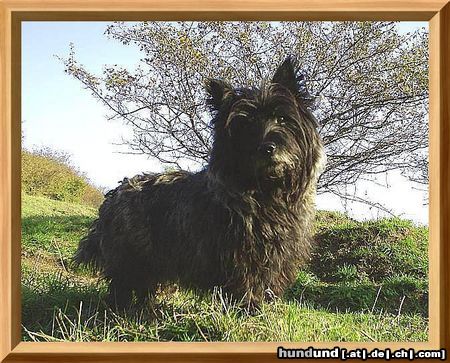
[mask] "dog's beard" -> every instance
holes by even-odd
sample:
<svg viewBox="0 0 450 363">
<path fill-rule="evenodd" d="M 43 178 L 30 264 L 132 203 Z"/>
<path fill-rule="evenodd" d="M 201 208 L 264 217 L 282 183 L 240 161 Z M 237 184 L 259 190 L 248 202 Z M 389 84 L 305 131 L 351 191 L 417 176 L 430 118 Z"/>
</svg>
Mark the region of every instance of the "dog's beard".
<svg viewBox="0 0 450 363">
<path fill-rule="evenodd" d="M 286 164 L 276 162 L 272 160 L 264 160 L 256 163 L 255 168 L 255 177 L 257 190 L 264 193 L 270 193 L 280 189 L 284 189 L 289 172 L 290 172 Z"/>
<path fill-rule="evenodd" d="M 299 157 L 295 155 L 284 152 L 281 152 L 270 158 L 257 158 L 254 163 L 255 169 L 255 174 L 258 180 L 276 181 L 280 179 L 284 179 L 287 175 L 294 172 L 298 169 L 299 165 Z"/>
<path fill-rule="evenodd" d="M 285 165 L 273 162 L 265 162 L 261 165 L 257 165 L 255 169 L 255 175 L 257 180 L 266 181 L 276 181 L 285 177 L 287 169 Z"/>
</svg>

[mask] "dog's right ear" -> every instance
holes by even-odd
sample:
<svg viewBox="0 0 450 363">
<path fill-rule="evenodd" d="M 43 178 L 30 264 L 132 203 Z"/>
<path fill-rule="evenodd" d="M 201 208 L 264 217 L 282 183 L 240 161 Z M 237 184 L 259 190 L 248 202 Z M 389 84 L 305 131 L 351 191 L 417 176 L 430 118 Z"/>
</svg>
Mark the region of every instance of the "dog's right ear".
<svg viewBox="0 0 450 363">
<path fill-rule="evenodd" d="M 227 83 L 221 80 L 215 79 L 207 79 L 205 83 L 206 90 L 210 97 L 207 100 L 207 104 L 209 104 L 213 110 L 219 111 L 222 109 L 223 105 L 233 98 L 235 94 L 233 88 Z"/>
</svg>

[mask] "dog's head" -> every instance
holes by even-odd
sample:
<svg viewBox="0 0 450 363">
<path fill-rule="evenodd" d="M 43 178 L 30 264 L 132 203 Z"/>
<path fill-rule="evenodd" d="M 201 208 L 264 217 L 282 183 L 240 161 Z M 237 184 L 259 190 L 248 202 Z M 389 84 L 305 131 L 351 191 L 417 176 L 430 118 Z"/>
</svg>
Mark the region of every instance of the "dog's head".
<svg viewBox="0 0 450 363">
<path fill-rule="evenodd" d="M 316 130 L 317 124 L 314 117 L 308 108 L 311 98 L 306 89 L 303 76 L 299 73 L 295 61 L 289 56 L 278 68 L 270 81 L 263 81 L 261 88 L 233 88 L 224 81 L 211 79 L 207 81 L 207 90 L 210 97 L 208 101 L 214 114 L 212 122 L 214 130 L 214 139 L 211 155 L 209 170 L 224 183 L 233 186 L 242 191 L 259 189 L 265 191 L 276 188 L 304 188 L 321 162 L 323 150 L 322 144 Z"/>
</svg>

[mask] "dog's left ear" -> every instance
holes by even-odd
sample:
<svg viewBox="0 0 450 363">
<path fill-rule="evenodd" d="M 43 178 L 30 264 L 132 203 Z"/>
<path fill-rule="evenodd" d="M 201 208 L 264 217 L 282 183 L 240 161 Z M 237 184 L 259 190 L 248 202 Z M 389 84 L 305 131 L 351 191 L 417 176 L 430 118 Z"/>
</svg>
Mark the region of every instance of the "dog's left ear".
<svg viewBox="0 0 450 363">
<path fill-rule="evenodd" d="M 275 73 L 272 79 L 272 83 L 280 84 L 290 90 L 291 92 L 297 99 L 301 101 L 300 104 L 306 107 L 311 109 L 315 108 L 315 97 L 310 94 L 307 87 L 305 74 L 301 72 L 299 66 L 298 62 L 296 58 L 292 56 L 288 56 L 278 68 Z"/>
<path fill-rule="evenodd" d="M 275 73 L 272 79 L 272 83 L 276 83 L 281 85 L 285 87 L 291 91 L 295 96 L 299 90 L 298 77 L 297 72 L 298 74 L 298 63 L 293 56 L 288 56 L 278 68 Z"/>
</svg>

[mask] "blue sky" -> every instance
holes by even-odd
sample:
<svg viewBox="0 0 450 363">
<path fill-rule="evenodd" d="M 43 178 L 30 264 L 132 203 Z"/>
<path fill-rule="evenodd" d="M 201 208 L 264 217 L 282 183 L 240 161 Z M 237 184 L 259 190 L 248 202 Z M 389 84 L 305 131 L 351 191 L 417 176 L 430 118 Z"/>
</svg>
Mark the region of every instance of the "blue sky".
<svg viewBox="0 0 450 363">
<path fill-rule="evenodd" d="M 118 121 L 110 122 L 106 120 L 107 110 L 86 90 L 82 89 L 80 83 L 64 73 L 64 67 L 56 55 L 66 57 L 69 52 L 69 44 L 74 43 L 77 60 L 93 73 L 100 74 L 104 65 L 113 64 L 134 68 L 142 55 L 135 46 L 124 46 L 113 40 L 108 40 L 103 33 L 109 23 L 103 22 L 22 22 L 22 113 L 24 140 L 24 146 L 29 149 L 41 146 L 47 146 L 71 153 L 74 164 L 82 171 L 97 185 L 112 188 L 125 176 L 131 176 L 144 171 L 160 171 L 161 167 L 158 163 L 143 156 L 117 153 L 122 149 L 112 143 L 120 141 L 121 136 L 126 136 L 128 130 Z M 416 190 L 399 175 L 391 174 L 388 179 L 391 187 L 387 189 L 364 184 L 358 186 L 358 191 L 373 200 L 393 205 L 395 213 L 422 223 L 428 223 L 428 207 L 423 205 L 424 193 Z M 324 209 L 346 210 L 357 219 L 379 217 L 379 212 L 364 206 L 353 204 L 344 207 L 339 200 L 330 196 L 319 196 L 318 207 Z M 401 32 L 413 31 L 419 27 L 428 27 L 428 22 L 401 22 L 399 28 Z"/>
<path fill-rule="evenodd" d="M 23 132 L 25 136 L 24 146 L 30 148 L 43 145 L 73 153 L 73 162 L 98 185 L 113 187 L 119 179 L 142 170 L 151 170 L 154 166 L 146 158 L 112 153 L 118 149 L 111 144 L 119 140 L 124 128 L 118 123 L 106 123 L 106 111 L 101 104 L 95 101 L 88 91 L 82 89 L 79 83 L 64 73 L 64 67 L 56 55 L 64 57 L 68 55 L 70 42 L 74 42 L 79 60 L 94 72 L 100 73 L 104 64 L 121 64 L 133 67 L 140 56 L 137 49 L 123 46 L 107 39 L 103 34 L 107 23 L 55 22 L 25 22 L 22 26 L 22 108 Z M 112 156 L 116 160 L 108 169 Z"/>
</svg>

